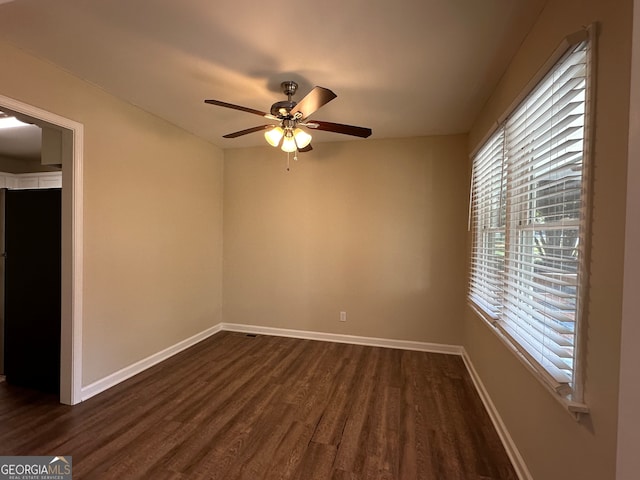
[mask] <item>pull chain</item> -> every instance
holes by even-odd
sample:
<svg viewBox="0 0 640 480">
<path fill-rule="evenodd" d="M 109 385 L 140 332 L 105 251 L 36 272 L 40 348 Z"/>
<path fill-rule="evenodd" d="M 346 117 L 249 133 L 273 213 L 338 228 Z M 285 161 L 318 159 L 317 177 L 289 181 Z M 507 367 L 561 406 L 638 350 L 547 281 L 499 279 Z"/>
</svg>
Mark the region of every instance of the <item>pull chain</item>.
<svg viewBox="0 0 640 480">
<path fill-rule="evenodd" d="M 290 152 L 288 152 L 287 153 L 286 172 L 290 172 L 291 168 L 290 167 Z M 298 160 L 298 156 L 297 155 L 298 151 L 297 148 L 294 152 L 294 155 L 293 160 L 296 161 Z"/>
</svg>

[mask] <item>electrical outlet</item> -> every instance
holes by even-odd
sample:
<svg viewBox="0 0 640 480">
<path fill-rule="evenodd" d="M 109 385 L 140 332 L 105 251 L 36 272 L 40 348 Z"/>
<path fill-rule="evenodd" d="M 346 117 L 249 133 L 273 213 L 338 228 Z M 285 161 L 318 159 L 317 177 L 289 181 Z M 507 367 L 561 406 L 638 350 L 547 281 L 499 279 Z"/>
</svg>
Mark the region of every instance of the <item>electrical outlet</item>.
<svg viewBox="0 0 640 480">
<path fill-rule="evenodd" d="M 345 311 L 341 311 L 340 314 L 340 321 L 342 322 L 346 322 L 347 318 L 347 315 Z"/>
</svg>

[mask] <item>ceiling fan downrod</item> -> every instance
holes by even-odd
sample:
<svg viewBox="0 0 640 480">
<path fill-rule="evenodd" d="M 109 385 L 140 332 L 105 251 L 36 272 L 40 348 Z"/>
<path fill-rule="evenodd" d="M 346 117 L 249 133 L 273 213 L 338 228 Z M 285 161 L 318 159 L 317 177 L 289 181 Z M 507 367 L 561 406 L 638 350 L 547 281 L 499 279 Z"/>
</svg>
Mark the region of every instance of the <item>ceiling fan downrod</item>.
<svg viewBox="0 0 640 480">
<path fill-rule="evenodd" d="M 281 83 L 281 87 L 284 94 L 288 96 L 288 101 L 290 102 L 292 97 L 296 92 L 298 88 L 298 84 L 296 82 L 292 81 L 284 81 Z"/>
</svg>

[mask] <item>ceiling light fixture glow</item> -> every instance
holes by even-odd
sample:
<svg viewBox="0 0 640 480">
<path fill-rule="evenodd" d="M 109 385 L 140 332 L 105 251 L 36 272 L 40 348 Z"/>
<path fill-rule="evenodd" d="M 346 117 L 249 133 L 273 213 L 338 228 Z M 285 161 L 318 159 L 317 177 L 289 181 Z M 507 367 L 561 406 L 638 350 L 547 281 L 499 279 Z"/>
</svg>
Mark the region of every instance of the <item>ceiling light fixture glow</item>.
<svg viewBox="0 0 640 480">
<path fill-rule="evenodd" d="M 274 127 L 273 129 L 267 130 L 264 134 L 266 140 L 270 145 L 274 147 L 278 147 L 285 133 L 281 127 Z"/>
<path fill-rule="evenodd" d="M 296 128 L 293 133 L 294 138 L 298 149 L 302 149 L 308 146 L 312 140 L 312 136 L 306 132 L 299 128 Z"/>
<path fill-rule="evenodd" d="M 281 148 L 284 151 L 289 153 L 294 152 L 295 152 L 297 148 L 295 140 L 293 136 L 290 132 L 286 132 L 289 134 L 284 137 Z"/>
<path fill-rule="evenodd" d="M 278 126 L 268 130 L 264 133 L 265 140 L 272 146 L 276 147 L 280 146 L 283 151 L 290 153 L 307 147 L 310 143 L 312 139 L 311 135 L 299 128 L 291 126 L 286 126 L 283 128 Z"/>
<path fill-rule="evenodd" d="M 14 117 L 10 116 L 6 116 L 4 117 L 0 117 L 0 129 L 5 129 L 26 126 L 30 124 L 21 121 Z"/>
</svg>

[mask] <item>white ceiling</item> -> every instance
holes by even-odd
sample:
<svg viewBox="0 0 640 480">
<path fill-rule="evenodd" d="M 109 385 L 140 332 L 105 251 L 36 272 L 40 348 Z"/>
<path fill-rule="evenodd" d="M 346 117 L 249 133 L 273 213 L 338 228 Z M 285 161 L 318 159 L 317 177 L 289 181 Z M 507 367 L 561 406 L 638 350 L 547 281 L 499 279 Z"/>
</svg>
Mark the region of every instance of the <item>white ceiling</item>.
<svg viewBox="0 0 640 480">
<path fill-rule="evenodd" d="M 266 111 L 276 101 L 285 99 L 278 86 L 282 80 L 296 80 L 300 85 L 297 101 L 315 85 L 330 88 L 339 96 L 313 115 L 313 119 L 371 127 L 374 139 L 466 132 L 547 0 L 300 0 L 293 2 L 246 0 L 215 2 L 208 0 L 18 0 L 0 5 L 0 37 L 84 79 L 223 148 L 265 144 L 261 134 L 256 133 L 235 139 L 223 139 L 221 135 L 265 123 L 259 116 L 204 104 L 203 99 L 211 98 Z M 314 131 L 314 142 L 353 139 L 344 135 Z"/>
</svg>

